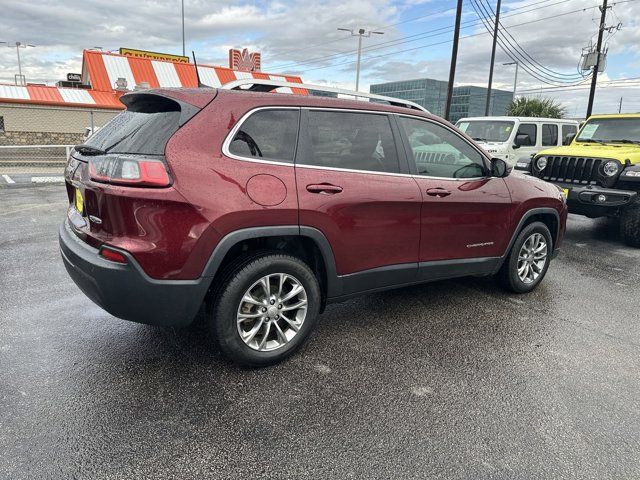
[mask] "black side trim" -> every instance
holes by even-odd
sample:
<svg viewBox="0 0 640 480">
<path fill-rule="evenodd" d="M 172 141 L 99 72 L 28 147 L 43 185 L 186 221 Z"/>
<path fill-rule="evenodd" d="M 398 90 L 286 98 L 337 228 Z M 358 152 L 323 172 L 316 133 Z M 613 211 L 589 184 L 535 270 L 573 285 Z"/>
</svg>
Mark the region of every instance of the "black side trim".
<svg viewBox="0 0 640 480">
<path fill-rule="evenodd" d="M 477 258 L 472 258 L 449 260 L 422 262 L 419 263 L 419 280 L 430 281 L 468 276 L 481 276 L 492 275 L 499 267 L 497 266 L 501 264 L 501 257 L 479 257 Z"/>
<path fill-rule="evenodd" d="M 364 291 L 375 290 L 383 288 L 392 288 L 395 286 L 415 282 L 418 280 L 418 263 L 408 263 L 379 267 L 345 275 L 339 277 L 343 285 L 342 295 L 349 295 Z"/>
<path fill-rule="evenodd" d="M 482 258 L 475 258 L 400 264 L 375 268 L 339 277 L 344 286 L 342 295 L 328 297 L 328 303 L 334 303 L 365 294 L 394 289 L 436 281 L 469 276 L 481 276 L 492 275 L 498 269 L 498 265 L 501 261 L 501 257 L 484 257 Z"/>
<path fill-rule="evenodd" d="M 333 296 L 341 294 L 341 283 L 337 276 L 334 256 L 332 250 L 328 241 L 322 232 L 312 227 L 292 225 L 285 225 L 283 226 L 254 227 L 238 230 L 227 234 L 218 244 L 211 255 L 204 269 L 202 277 L 206 277 L 213 278 L 217 272 L 224 258 L 231 248 L 238 243 L 248 239 L 257 238 L 281 236 L 301 236 L 310 238 L 316 243 L 323 257 L 327 276 L 327 296 Z"/>
</svg>

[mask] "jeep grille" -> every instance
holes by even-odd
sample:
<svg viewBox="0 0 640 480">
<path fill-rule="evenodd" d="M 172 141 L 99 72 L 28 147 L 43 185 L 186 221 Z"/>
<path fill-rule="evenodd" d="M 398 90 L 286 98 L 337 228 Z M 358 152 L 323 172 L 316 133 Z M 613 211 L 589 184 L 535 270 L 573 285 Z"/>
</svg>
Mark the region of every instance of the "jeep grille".
<svg viewBox="0 0 640 480">
<path fill-rule="evenodd" d="M 543 171 L 538 173 L 539 177 L 545 180 L 555 182 L 582 184 L 584 185 L 591 184 L 596 184 L 602 159 L 579 157 L 551 156 L 547 156 L 547 166 Z"/>
</svg>

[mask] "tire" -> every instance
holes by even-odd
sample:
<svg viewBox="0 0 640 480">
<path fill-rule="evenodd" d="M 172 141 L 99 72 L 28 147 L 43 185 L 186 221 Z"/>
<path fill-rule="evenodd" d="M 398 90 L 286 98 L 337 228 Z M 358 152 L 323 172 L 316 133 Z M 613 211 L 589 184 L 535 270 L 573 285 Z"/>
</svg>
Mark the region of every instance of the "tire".
<svg viewBox="0 0 640 480">
<path fill-rule="evenodd" d="M 551 256 L 553 248 L 553 241 L 549 230 L 546 225 L 540 222 L 534 222 L 524 227 L 517 237 L 510 251 L 501 268 L 496 276 L 499 283 L 506 289 L 515 293 L 527 293 L 533 291 L 540 283 L 546 274 L 551 260 Z M 526 242 L 529 242 L 526 248 L 532 248 L 535 244 L 535 239 L 543 239 L 546 244 L 546 248 L 543 265 L 540 261 L 529 262 L 529 260 L 536 257 L 527 256 L 527 259 L 521 262 L 520 255 L 528 255 L 523 250 Z M 530 264 L 530 269 L 525 268 L 522 273 L 526 278 L 522 278 L 519 272 L 519 266 L 521 267 L 526 264 Z"/>
<path fill-rule="evenodd" d="M 317 322 L 321 301 L 321 294 L 318 280 L 308 265 L 298 258 L 289 255 L 276 253 L 263 253 L 250 256 L 243 261 L 235 262 L 222 276 L 222 282 L 215 298 L 213 310 L 208 319 L 209 327 L 218 346 L 225 356 L 238 365 L 246 367 L 262 367 L 280 362 L 292 354 L 306 341 Z M 266 282 L 267 277 L 271 295 L 267 301 Z"/>
<path fill-rule="evenodd" d="M 620 226 L 623 239 L 627 245 L 638 248 L 640 248 L 640 206 L 632 206 L 622 211 Z"/>
</svg>

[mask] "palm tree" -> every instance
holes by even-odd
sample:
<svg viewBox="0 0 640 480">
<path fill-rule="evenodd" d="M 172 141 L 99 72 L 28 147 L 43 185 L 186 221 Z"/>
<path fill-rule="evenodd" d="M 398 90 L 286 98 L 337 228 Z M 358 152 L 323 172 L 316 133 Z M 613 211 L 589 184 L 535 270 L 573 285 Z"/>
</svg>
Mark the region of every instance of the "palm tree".
<svg viewBox="0 0 640 480">
<path fill-rule="evenodd" d="M 520 97 L 511 102 L 507 109 L 507 115 L 512 116 L 533 117 L 556 118 L 563 118 L 566 112 L 565 108 L 563 107 L 552 98 L 534 98 Z"/>
</svg>

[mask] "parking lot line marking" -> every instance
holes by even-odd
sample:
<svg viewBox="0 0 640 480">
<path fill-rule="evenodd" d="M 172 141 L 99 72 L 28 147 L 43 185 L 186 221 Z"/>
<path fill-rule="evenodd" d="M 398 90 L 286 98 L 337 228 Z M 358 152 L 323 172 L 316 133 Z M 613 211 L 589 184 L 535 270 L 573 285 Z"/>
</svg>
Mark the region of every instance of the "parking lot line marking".
<svg viewBox="0 0 640 480">
<path fill-rule="evenodd" d="M 29 205 L 9 211 L 4 212 L 0 212 L 0 216 L 4 216 L 36 208 L 49 206 L 66 205 L 66 202 L 51 202 L 53 203 L 39 204 Z"/>
<path fill-rule="evenodd" d="M 3 174 L 2 176 L 7 183 L 10 184 L 14 184 L 15 182 L 9 175 Z"/>
<path fill-rule="evenodd" d="M 62 176 L 45 176 L 41 177 L 32 177 L 31 179 L 32 183 L 53 183 L 64 182 L 64 177 Z"/>
</svg>

